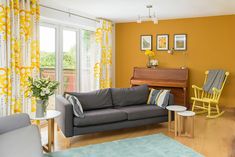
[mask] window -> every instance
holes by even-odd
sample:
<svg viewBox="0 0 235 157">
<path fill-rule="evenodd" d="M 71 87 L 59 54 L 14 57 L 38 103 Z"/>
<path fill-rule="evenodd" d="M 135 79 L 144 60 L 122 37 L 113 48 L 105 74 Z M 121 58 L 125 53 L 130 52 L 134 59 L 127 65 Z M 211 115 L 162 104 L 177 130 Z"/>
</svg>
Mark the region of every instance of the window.
<svg viewBox="0 0 235 157">
<path fill-rule="evenodd" d="M 95 90 L 97 87 L 94 80 L 94 74 L 95 56 L 96 47 L 95 42 L 95 32 L 86 30 L 81 30 L 80 33 L 80 73 L 80 91 L 84 92 L 86 91 Z"/>
<path fill-rule="evenodd" d="M 60 86 L 57 93 L 63 94 L 63 92 L 70 92 L 79 91 L 84 92 L 93 90 L 98 88 L 95 82 L 94 77 L 94 68 L 96 55 L 96 51 L 95 32 L 90 30 L 86 30 L 78 28 L 73 28 L 51 23 L 52 24 L 42 24 L 40 27 L 40 61 L 41 59 L 40 76 L 43 77 L 48 77 L 52 80 L 56 80 L 60 82 Z M 50 97 L 49 102 L 49 109 L 54 109 L 55 99 L 55 95 Z"/>
<path fill-rule="evenodd" d="M 48 77 L 53 80 L 55 80 L 56 75 L 55 74 L 56 59 L 55 54 L 55 28 L 46 27 L 44 26 L 40 26 L 40 57 L 41 55 L 40 59 L 41 71 L 40 75 L 43 77 Z"/>
<path fill-rule="evenodd" d="M 72 92 L 76 91 L 77 77 L 76 74 L 76 52 L 77 50 L 76 33 L 75 31 L 63 30 L 63 91 L 66 92 Z"/>
<path fill-rule="evenodd" d="M 49 78 L 52 80 L 56 80 L 56 46 L 55 42 L 56 34 L 56 29 L 52 27 L 40 26 L 40 67 L 40 76 L 45 78 Z M 55 95 L 54 95 L 49 98 L 49 104 L 48 108 L 51 109 L 55 108 L 54 107 L 55 101 Z"/>
</svg>

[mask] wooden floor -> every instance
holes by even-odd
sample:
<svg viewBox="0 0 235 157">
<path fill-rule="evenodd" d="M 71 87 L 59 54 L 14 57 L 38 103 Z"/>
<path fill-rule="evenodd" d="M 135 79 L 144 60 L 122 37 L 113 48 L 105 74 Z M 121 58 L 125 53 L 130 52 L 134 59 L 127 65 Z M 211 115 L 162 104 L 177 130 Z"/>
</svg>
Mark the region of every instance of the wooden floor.
<svg viewBox="0 0 235 157">
<path fill-rule="evenodd" d="M 226 112 L 222 117 L 215 119 L 208 119 L 204 116 L 195 116 L 195 137 L 192 139 L 184 137 L 174 137 L 174 133 L 169 133 L 167 129 L 167 123 L 160 124 L 129 129 L 124 129 L 115 131 L 111 131 L 80 136 L 72 138 L 71 147 L 77 147 L 106 142 L 122 139 L 141 136 L 154 134 L 158 133 L 162 133 L 170 137 L 191 148 L 207 157 L 235 157 L 235 111 Z M 55 137 L 55 151 L 63 150 L 66 149 L 66 141 L 61 132 L 57 132 L 56 130 Z M 42 128 L 42 133 L 43 141 L 46 141 L 46 128 Z"/>
</svg>

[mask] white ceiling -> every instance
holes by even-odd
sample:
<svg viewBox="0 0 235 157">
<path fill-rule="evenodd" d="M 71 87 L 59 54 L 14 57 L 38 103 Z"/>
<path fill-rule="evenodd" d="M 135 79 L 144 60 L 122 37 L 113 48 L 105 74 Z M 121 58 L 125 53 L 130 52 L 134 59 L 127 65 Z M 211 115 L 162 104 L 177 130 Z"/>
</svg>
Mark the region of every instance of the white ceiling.
<svg viewBox="0 0 235 157">
<path fill-rule="evenodd" d="M 147 4 L 152 4 L 154 9 L 157 13 L 158 19 L 172 19 L 179 18 L 200 17 L 207 16 L 226 15 L 235 14 L 235 0 L 40 0 L 41 4 L 47 5 L 53 7 L 58 7 L 61 9 L 74 11 L 79 13 L 85 15 L 92 17 L 99 17 L 111 20 L 115 22 L 127 22 L 136 21 L 138 15 L 144 16 L 148 14 L 146 7 Z"/>
</svg>

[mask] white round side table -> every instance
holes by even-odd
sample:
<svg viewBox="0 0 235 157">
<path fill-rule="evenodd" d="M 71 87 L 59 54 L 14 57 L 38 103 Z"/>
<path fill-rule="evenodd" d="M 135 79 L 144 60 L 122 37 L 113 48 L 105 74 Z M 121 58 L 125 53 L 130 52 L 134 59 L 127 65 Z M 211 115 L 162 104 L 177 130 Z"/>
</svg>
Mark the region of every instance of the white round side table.
<svg viewBox="0 0 235 157">
<path fill-rule="evenodd" d="M 36 117 L 36 114 L 34 113 L 30 114 L 30 119 L 32 120 L 36 120 L 37 124 L 39 127 L 40 129 L 40 121 L 45 120 L 49 121 L 48 122 L 48 142 L 45 147 L 44 145 L 43 147 L 44 151 L 49 152 L 53 151 L 52 150 L 52 146 L 54 145 L 54 119 L 59 116 L 60 116 L 61 113 L 59 111 L 53 110 L 47 110 L 46 113 L 47 114 L 43 117 Z"/>
<path fill-rule="evenodd" d="M 168 131 L 172 131 L 175 132 L 175 136 L 177 136 L 178 132 L 177 125 L 178 127 L 177 122 L 177 118 L 178 120 L 177 115 L 176 113 L 179 112 L 186 111 L 187 109 L 186 107 L 178 105 L 169 105 L 171 106 L 167 106 L 166 108 L 168 111 Z M 175 125 L 174 129 L 171 129 L 171 124 L 172 120 L 171 116 L 171 112 L 174 112 L 175 117 L 174 115 L 174 117 L 175 121 L 174 119 L 175 124 L 174 127 Z"/>
<path fill-rule="evenodd" d="M 178 130 L 179 136 L 183 136 L 192 137 L 193 139 L 194 135 L 194 122 L 195 112 L 189 111 L 182 111 L 184 112 L 180 112 L 176 113 L 178 114 L 178 128 L 179 128 Z M 189 120 L 190 124 L 189 124 L 190 126 L 190 131 L 188 134 L 186 123 L 185 124 L 184 119 L 189 119 L 190 121 Z M 183 135 L 182 133 L 183 129 L 184 130 L 185 130 Z"/>
</svg>

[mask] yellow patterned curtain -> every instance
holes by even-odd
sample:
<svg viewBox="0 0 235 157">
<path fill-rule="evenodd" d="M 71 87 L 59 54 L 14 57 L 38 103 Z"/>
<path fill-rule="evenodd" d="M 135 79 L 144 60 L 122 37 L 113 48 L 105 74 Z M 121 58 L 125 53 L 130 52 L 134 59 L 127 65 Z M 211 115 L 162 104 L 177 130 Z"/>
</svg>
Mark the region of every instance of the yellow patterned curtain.
<svg viewBox="0 0 235 157">
<path fill-rule="evenodd" d="M 112 86 L 112 76 L 111 78 L 112 66 L 112 23 L 108 21 L 104 20 L 100 20 L 100 21 L 98 24 L 96 31 L 96 40 L 98 47 L 98 52 L 96 58 L 96 63 L 94 68 L 95 78 L 98 83 L 97 82 L 99 89 L 108 88 Z"/>
<path fill-rule="evenodd" d="M 7 115 L 19 112 L 24 112 L 29 113 L 35 110 L 35 101 L 27 97 L 28 76 L 37 77 L 39 76 L 39 60 L 40 62 L 39 53 L 39 2 L 36 0 L 0 0 L 0 116 Z"/>
</svg>

